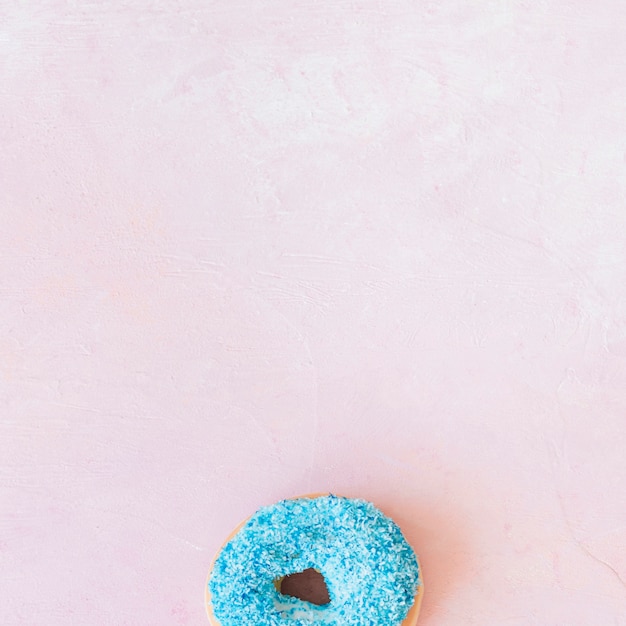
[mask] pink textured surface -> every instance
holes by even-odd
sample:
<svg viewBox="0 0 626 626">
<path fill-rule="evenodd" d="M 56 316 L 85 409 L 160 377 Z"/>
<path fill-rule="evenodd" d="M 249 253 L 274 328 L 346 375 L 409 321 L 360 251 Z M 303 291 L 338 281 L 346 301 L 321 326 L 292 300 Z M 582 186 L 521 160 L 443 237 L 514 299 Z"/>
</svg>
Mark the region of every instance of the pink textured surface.
<svg viewBox="0 0 626 626">
<path fill-rule="evenodd" d="M 336 0 L 4 2 L 0 13 L 0 623 L 10 625 L 159 625 L 204 623 L 204 579 L 214 552 L 234 525 L 261 505 L 303 492 L 328 490 L 372 500 L 400 522 L 421 557 L 427 583 L 421 626 L 626 624 L 626 7 L 623 2 Z"/>
</svg>

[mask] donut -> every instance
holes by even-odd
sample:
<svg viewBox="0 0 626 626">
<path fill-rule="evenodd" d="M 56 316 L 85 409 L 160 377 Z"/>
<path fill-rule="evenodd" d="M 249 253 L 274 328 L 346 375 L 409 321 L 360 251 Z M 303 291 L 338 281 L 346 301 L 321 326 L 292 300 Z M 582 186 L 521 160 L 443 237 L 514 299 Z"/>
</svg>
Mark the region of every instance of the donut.
<svg viewBox="0 0 626 626">
<path fill-rule="evenodd" d="M 205 601 L 210 623 L 214 626 L 305 626 L 318 623 L 328 626 L 415 626 L 423 593 L 421 570 L 417 557 L 398 526 L 370 502 L 328 494 L 315 494 L 287 500 L 262 508 L 235 529 L 218 552 L 210 569 L 205 592 Z M 287 583 L 298 578 L 302 593 L 295 593 Z"/>
</svg>

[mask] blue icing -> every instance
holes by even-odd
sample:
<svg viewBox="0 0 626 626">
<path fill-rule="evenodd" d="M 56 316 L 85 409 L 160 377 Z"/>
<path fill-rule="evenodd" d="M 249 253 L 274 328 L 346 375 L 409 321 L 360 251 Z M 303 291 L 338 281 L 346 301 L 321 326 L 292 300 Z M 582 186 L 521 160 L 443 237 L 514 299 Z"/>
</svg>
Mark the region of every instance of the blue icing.
<svg viewBox="0 0 626 626">
<path fill-rule="evenodd" d="M 400 626 L 412 605 L 420 580 L 417 558 L 397 525 L 369 502 L 330 495 L 311 499 L 286 500 L 259 510 L 222 549 L 216 560 L 209 581 L 213 613 L 222 626 L 305 626 L 316 623 L 332 626 Z M 282 577 L 314 567 L 324 575 L 331 600 L 328 605 L 318 606 L 279 593 L 274 582 Z"/>
</svg>

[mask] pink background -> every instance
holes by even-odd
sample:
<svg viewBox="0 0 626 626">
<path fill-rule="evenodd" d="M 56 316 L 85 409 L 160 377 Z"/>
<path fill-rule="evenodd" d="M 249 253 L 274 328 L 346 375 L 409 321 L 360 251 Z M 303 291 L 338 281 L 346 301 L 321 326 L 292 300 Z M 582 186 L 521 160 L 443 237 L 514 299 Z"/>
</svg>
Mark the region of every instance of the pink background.
<svg viewBox="0 0 626 626">
<path fill-rule="evenodd" d="M 371 499 L 398 520 L 421 557 L 427 587 L 420 625 L 626 625 L 626 5 L 620 1 L 221 0 L 78 2 L 2 2 L 0 20 L 0 624 L 203 625 L 203 585 L 212 556 L 230 529 L 259 506 L 295 494 L 324 490 Z"/>
</svg>

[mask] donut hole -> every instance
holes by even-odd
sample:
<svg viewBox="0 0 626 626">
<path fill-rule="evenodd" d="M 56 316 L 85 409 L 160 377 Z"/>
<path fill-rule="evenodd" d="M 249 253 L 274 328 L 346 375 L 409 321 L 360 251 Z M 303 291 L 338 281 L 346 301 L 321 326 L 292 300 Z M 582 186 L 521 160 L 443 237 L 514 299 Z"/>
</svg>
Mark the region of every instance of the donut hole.
<svg viewBox="0 0 626 626">
<path fill-rule="evenodd" d="M 326 605 L 330 603 L 330 597 L 324 576 L 318 571 L 312 568 L 303 571 L 287 575 L 280 580 L 277 585 L 279 590 L 282 595 L 293 597 L 318 606 Z"/>
</svg>

